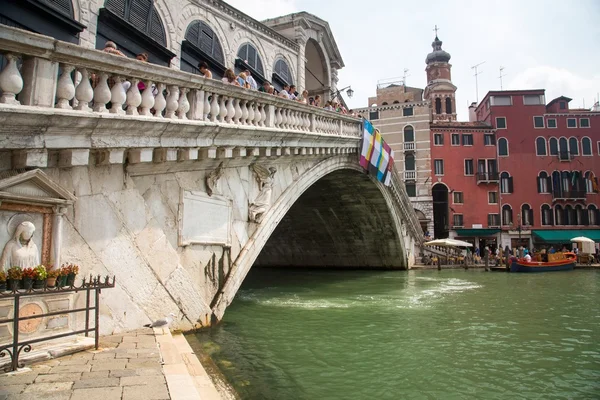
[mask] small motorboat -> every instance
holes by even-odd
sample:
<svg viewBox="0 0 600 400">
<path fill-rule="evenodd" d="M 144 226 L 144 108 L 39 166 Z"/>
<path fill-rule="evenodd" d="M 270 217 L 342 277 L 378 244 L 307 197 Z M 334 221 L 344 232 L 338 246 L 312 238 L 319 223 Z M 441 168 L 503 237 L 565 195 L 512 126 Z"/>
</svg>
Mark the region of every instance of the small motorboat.
<svg viewBox="0 0 600 400">
<path fill-rule="evenodd" d="M 575 253 L 569 252 L 559 253 L 549 254 L 547 256 L 548 261 L 542 261 L 540 256 L 527 262 L 524 258 L 519 259 L 512 259 L 510 272 L 543 272 L 560 271 L 573 270 L 577 261 L 577 257 Z"/>
</svg>

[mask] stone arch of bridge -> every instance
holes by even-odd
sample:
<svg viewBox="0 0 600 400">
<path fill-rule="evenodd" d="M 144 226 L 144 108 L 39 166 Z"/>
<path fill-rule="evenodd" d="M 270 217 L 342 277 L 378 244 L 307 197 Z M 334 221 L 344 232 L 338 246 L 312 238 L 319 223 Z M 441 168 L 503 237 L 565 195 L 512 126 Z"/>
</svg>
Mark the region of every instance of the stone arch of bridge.
<svg viewBox="0 0 600 400">
<path fill-rule="evenodd" d="M 364 267 L 375 268 L 402 269 L 408 266 L 407 248 L 411 242 L 410 238 L 405 238 L 400 208 L 388 188 L 364 173 L 354 156 L 337 156 L 325 160 L 307 171 L 289 186 L 274 203 L 235 261 L 225 283 L 211 305 L 214 323 L 221 320 L 227 307 L 233 300 L 244 279 L 255 262 L 272 266 L 286 259 L 282 266 L 322 266 L 348 268 Z M 279 246 L 290 241 L 295 241 L 293 246 Z M 311 234 L 311 237 L 301 237 L 302 234 Z M 260 253 L 268 249 L 268 255 Z"/>
</svg>

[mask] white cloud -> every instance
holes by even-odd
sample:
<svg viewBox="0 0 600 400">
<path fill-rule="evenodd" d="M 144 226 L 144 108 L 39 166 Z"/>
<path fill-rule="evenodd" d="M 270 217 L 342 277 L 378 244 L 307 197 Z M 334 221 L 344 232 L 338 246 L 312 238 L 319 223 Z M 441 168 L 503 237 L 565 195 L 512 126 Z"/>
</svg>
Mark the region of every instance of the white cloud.
<svg viewBox="0 0 600 400">
<path fill-rule="evenodd" d="M 266 19 L 284 15 L 296 12 L 299 10 L 296 0 L 227 0 L 227 3 L 243 12 L 260 21 Z"/>
<path fill-rule="evenodd" d="M 573 108 L 582 107 L 585 99 L 585 106 L 590 108 L 600 92 L 600 76 L 585 78 L 575 74 L 566 69 L 552 67 L 550 66 L 537 66 L 528 68 L 524 71 L 518 74 L 509 84 L 509 89 L 546 89 L 546 98 L 547 102 L 559 96 L 563 95 L 573 99 L 570 105 Z"/>
</svg>

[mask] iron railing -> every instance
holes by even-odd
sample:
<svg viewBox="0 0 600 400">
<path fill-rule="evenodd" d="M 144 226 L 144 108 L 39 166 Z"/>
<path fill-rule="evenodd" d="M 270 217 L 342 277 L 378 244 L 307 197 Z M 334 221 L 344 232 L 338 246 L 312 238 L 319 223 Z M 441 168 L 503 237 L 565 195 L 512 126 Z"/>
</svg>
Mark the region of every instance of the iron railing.
<svg viewBox="0 0 600 400">
<path fill-rule="evenodd" d="M 21 352 L 27 353 L 31 351 L 31 345 L 37 343 L 74 335 L 84 334 L 88 338 L 90 331 L 95 333 L 95 349 L 99 348 L 99 309 L 101 289 L 115 288 L 115 276 L 102 278 L 99 274 L 96 278 L 90 275 L 89 280 L 83 279 L 81 286 L 75 286 L 74 280 L 69 286 L 59 287 L 49 287 L 45 284 L 42 289 L 33 289 L 31 282 L 28 288 L 19 289 L 16 282 L 5 292 L 0 291 L 0 299 L 13 298 L 13 317 L 0 320 L 0 324 L 13 323 L 13 333 L 12 344 L 0 345 L 0 358 L 10 355 L 11 361 L 8 370 L 14 371 L 23 366 L 18 363 Z M 58 315 L 71 314 L 85 311 L 85 328 L 65 333 L 37 338 L 19 342 L 19 323 L 23 321 Z M 20 316 L 20 302 L 22 297 L 51 295 L 63 293 L 76 293 L 78 292 L 86 292 L 86 304 L 84 308 L 76 308 L 72 310 L 64 310 L 29 316 Z M 94 310 L 95 325 L 90 328 L 90 310 Z M 94 303 L 91 305 L 91 294 L 94 290 Z"/>
<path fill-rule="evenodd" d="M 499 180 L 499 173 L 497 172 L 479 172 L 477 173 L 476 174 L 476 178 L 477 184 L 482 183 L 497 183 Z"/>
<path fill-rule="evenodd" d="M 556 189 L 552 191 L 553 200 L 562 200 L 560 199 L 569 200 L 582 200 L 586 199 L 586 190 L 564 190 Z"/>
</svg>

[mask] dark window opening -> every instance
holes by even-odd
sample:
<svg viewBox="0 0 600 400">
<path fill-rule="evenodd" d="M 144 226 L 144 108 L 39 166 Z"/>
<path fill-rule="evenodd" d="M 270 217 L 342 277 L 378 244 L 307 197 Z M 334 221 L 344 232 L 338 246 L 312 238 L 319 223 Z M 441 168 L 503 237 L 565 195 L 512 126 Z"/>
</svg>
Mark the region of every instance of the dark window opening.
<svg viewBox="0 0 600 400">
<path fill-rule="evenodd" d="M 442 112 L 442 105 L 441 100 L 440 98 L 436 98 L 435 101 L 435 106 L 436 114 L 441 114 Z"/>
<path fill-rule="evenodd" d="M 275 64 L 274 71 L 272 76 L 273 84 L 276 90 L 281 91 L 285 85 L 291 85 L 294 83 L 289 66 L 285 60 L 279 59 Z"/>
<path fill-rule="evenodd" d="M 259 85 L 264 81 L 264 69 L 262 61 L 258 52 L 256 48 L 250 44 L 246 43 L 240 47 L 237 54 L 236 65 L 236 74 L 238 74 L 244 70 L 244 69 L 248 68 Z"/>
<path fill-rule="evenodd" d="M 446 113 L 447 114 L 452 114 L 452 101 L 450 97 L 448 97 L 445 99 Z"/>
<path fill-rule="evenodd" d="M 403 108 L 403 116 L 412 116 L 413 114 L 413 107 L 405 107 L 407 108 Z"/>
<path fill-rule="evenodd" d="M 193 73 L 199 73 L 198 66 L 200 62 L 207 62 L 214 78 L 218 79 L 222 77 L 225 70 L 224 63 L 224 56 L 221 44 L 217 36 L 214 32 L 207 24 L 202 21 L 194 21 L 188 27 L 185 35 L 185 39 L 182 44 L 181 70 Z"/>
</svg>

